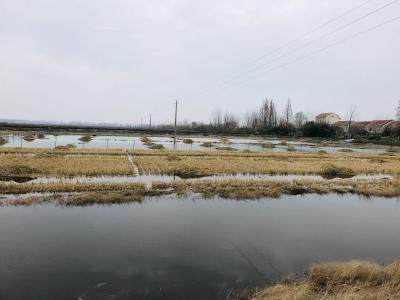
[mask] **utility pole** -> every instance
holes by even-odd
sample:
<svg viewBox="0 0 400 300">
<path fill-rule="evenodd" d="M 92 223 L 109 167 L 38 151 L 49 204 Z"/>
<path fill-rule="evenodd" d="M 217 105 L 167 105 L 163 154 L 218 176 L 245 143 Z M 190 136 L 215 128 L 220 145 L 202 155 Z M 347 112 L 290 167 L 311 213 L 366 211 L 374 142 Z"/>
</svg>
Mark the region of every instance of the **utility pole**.
<svg viewBox="0 0 400 300">
<path fill-rule="evenodd" d="M 176 135 L 177 129 L 176 131 L 177 123 L 177 109 L 178 103 L 176 99 L 175 104 L 175 114 L 174 129 L 174 150 L 176 150 Z"/>
<path fill-rule="evenodd" d="M 149 126 L 149 127 L 151 133 L 152 125 L 152 117 L 150 113 Z"/>
</svg>

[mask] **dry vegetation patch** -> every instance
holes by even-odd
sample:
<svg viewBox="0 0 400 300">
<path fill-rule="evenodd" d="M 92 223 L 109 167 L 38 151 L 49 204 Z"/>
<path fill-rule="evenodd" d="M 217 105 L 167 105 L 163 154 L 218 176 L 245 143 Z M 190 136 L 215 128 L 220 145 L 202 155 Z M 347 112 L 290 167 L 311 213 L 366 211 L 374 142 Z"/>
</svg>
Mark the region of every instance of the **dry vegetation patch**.
<svg viewBox="0 0 400 300">
<path fill-rule="evenodd" d="M 57 193 L 80 192 L 112 192 L 139 191 L 144 192 L 146 191 L 146 187 L 144 183 L 135 182 L 127 183 L 88 183 L 84 182 L 74 183 L 67 183 L 63 182 L 57 183 L 37 183 L 33 184 L 29 183 L 22 184 L 12 183 L 8 183 L 0 182 L 0 194 L 16 194 L 39 193 Z"/>
<path fill-rule="evenodd" d="M 304 300 L 315 300 L 323 299 L 328 300 L 347 299 L 358 300 L 387 299 L 389 300 L 400 299 L 400 262 L 395 262 L 385 266 L 370 262 L 362 261 L 351 261 L 349 262 L 338 262 L 317 264 L 310 267 L 308 271 L 308 277 L 303 280 L 297 280 L 285 284 L 281 284 L 268 288 L 254 296 L 252 300 L 287 300 L 291 299 Z"/>
<path fill-rule="evenodd" d="M 68 176 L 85 175 L 89 176 L 102 175 L 127 175 L 132 174 L 132 168 L 126 156 L 85 155 L 66 155 L 54 154 L 54 152 L 40 152 L 33 156 L 21 155 L 0 155 L 0 175 L 4 175 L 8 176 L 17 175 L 23 176 L 28 175 L 63 176 Z"/>
<path fill-rule="evenodd" d="M 240 199 L 258 199 L 268 197 L 277 198 L 284 194 L 289 195 L 294 195 L 315 193 L 319 194 L 336 193 L 343 194 L 348 193 L 369 196 L 394 197 L 400 196 L 400 180 L 359 180 L 341 179 L 333 182 L 320 180 L 296 180 L 292 181 L 284 180 L 233 180 L 207 180 L 164 182 L 153 182 L 152 187 L 153 190 L 172 190 L 179 194 L 190 192 L 199 193 L 206 197 L 212 197 L 217 196 L 225 198 Z"/>
<path fill-rule="evenodd" d="M 164 156 L 155 156 L 135 155 L 135 162 L 138 166 L 141 174 L 165 174 L 172 175 L 178 172 L 187 173 L 195 170 L 197 174 L 209 175 L 228 174 L 324 174 L 332 176 L 353 176 L 357 174 L 400 174 L 400 159 L 383 161 L 373 160 L 369 158 L 345 156 L 332 156 L 328 154 L 321 155 L 307 156 L 302 155 L 296 156 L 296 152 L 290 155 L 248 156 L 254 153 L 240 153 L 242 156 L 215 155 L 189 156 L 176 154 L 182 159 L 173 161 L 169 160 Z"/>
<path fill-rule="evenodd" d="M 25 206 L 45 204 L 52 204 L 64 206 L 78 206 L 101 205 L 122 204 L 124 203 L 139 202 L 143 201 L 144 197 L 143 193 L 131 191 L 126 191 L 124 192 L 87 192 L 71 194 L 38 195 L 4 200 L 6 201 L 0 201 L 0 206 Z"/>
</svg>

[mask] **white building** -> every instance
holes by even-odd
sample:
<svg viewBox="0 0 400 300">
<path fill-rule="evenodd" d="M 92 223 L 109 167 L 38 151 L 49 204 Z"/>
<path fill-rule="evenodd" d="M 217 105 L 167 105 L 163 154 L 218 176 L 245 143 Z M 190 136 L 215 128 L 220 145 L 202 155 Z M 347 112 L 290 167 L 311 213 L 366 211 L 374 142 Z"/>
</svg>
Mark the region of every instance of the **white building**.
<svg viewBox="0 0 400 300">
<path fill-rule="evenodd" d="M 341 120 L 338 114 L 334 113 L 330 112 L 332 113 L 322 113 L 316 116 L 316 123 L 321 123 L 333 125 L 335 123 Z"/>
</svg>

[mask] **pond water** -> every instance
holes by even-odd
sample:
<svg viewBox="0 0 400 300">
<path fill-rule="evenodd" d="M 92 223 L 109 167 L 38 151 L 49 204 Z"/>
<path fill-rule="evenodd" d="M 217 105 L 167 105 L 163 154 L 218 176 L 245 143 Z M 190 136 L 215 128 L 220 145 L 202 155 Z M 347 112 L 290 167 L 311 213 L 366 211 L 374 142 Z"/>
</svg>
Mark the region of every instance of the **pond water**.
<svg viewBox="0 0 400 300">
<path fill-rule="evenodd" d="M 127 205 L 76 207 L 67 208 L 50 205 L 27 207 L 1 207 L 0 215 L 0 299 L 219 299 L 225 299 L 231 289 L 242 290 L 247 287 L 264 286 L 290 272 L 302 273 L 309 263 L 329 260 L 370 259 L 380 262 L 388 262 L 399 258 L 400 248 L 400 203 L 393 199 L 367 199 L 349 195 L 308 195 L 304 196 L 289 196 L 274 200 L 244 201 L 165 197 Z"/>
<path fill-rule="evenodd" d="M 287 151 L 289 145 L 293 147 L 298 151 L 309 152 L 327 151 L 328 153 L 347 150 L 351 147 L 351 151 L 365 153 L 382 153 L 386 151 L 386 147 L 381 146 L 360 148 L 350 145 L 346 147 L 338 147 L 320 146 L 317 144 L 305 143 L 298 141 L 288 141 L 286 145 L 280 145 L 281 139 L 273 139 L 233 138 L 229 138 L 230 144 L 221 143 L 220 138 L 198 137 L 192 137 L 194 144 L 187 144 L 183 143 L 183 138 L 178 138 L 177 147 L 178 150 L 192 150 L 215 151 L 217 147 L 230 147 L 242 151 L 248 150 L 255 152 L 278 152 Z M 99 136 L 93 137 L 93 140 L 85 144 L 78 139 L 83 135 L 60 135 L 56 137 L 52 135 L 48 135 L 43 139 L 36 139 L 30 142 L 23 140 L 23 135 L 10 135 L 5 137 L 8 142 L 4 147 L 42 148 L 53 148 L 56 146 L 64 146 L 68 144 L 74 145 L 78 148 L 113 149 L 136 149 L 145 150 L 149 148 L 142 143 L 139 136 Z M 173 150 L 173 138 L 169 136 L 151 136 L 154 143 L 163 145 L 167 149 Z M 263 148 L 262 143 L 267 143 L 274 144 L 275 148 Z M 202 147 L 202 143 L 213 143 L 213 147 Z"/>
</svg>

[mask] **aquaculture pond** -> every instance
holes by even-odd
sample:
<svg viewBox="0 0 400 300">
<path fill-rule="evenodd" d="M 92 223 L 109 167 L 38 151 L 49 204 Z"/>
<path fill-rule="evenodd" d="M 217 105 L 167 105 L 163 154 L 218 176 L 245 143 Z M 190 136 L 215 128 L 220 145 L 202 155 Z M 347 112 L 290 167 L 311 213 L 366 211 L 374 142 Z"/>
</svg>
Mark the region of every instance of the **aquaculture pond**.
<svg viewBox="0 0 400 300">
<path fill-rule="evenodd" d="M 295 151 L 312 152 L 325 151 L 329 153 L 340 151 L 349 151 L 364 153 L 381 153 L 386 151 L 387 147 L 381 146 L 368 146 L 360 147 L 349 144 L 349 145 L 333 147 L 331 146 L 325 146 L 315 143 L 307 143 L 300 141 L 283 141 L 280 139 L 248 138 L 231 138 L 225 139 L 206 137 L 189 137 L 194 142 L 190 144 L 184 142 L 187 138 L 180 137 L 177 141 L 177 150 L 192 150 L 215 151 L 219 148 L 221 149 L 229 147 L 233 151 L 276 152 L 288 151 L 288 147 Z M 142 142 L 140 136 L 93 136 L 91 141 L 85 142 L 80 141 L 81 135 L 62 135 L 56 136 L 50 135 L 46 135 L 42 138 L 36 138 L 30 141 L 24 140 L 24 136 L 20 134 L 3 136 L 7 142 L 3 147 L 42 148 L 52 148 L 59 146 L 73 145 L 77 148 L 114 149 L 136 149 L 145 150 L 150 148 Z M 173 150 L 173 136 L 150 136 L 151 140 L 156 144 L 161 145 L 166 149 Z"/>
<path fill-rule="evenodd" d="M 0 207 L 0 299 L 224 299 L 233 292 L 267 285 L 291 272 L 302 274 L 307 265 L 313 262 L 332 260 L 371 259 L 381 263 L 399 259 L 400 247 L 400 201 L 393 199 L 369 199 L 346 195 L 308 195 L 304 196 L 286 196 L 279 199 L 266 199 L 255 201 L 239 201 L 223 199 L 179 198 L 172 196 L 147 199 L 143 202 L 126 205 L 75 207 L 60 207 L 52 205 L 43 205 L 27 207 Z"/>
</svg>

